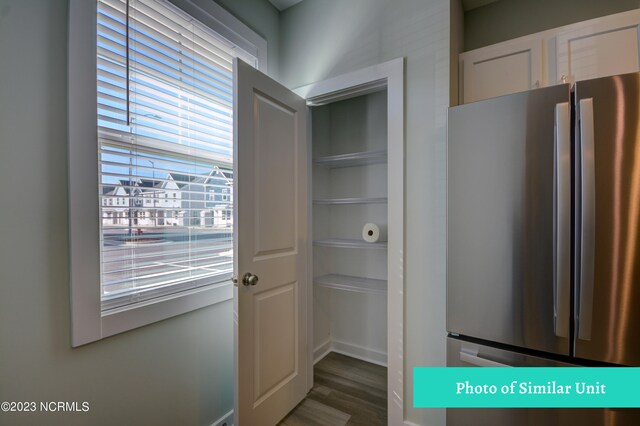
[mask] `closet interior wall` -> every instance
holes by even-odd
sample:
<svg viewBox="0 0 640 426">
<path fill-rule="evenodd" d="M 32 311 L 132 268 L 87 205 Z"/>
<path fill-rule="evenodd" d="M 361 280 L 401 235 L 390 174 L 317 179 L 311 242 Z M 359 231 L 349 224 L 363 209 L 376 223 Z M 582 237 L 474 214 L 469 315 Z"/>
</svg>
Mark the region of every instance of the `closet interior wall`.
<svg viewBox="0 0 640 426">
<path fill-rule="evenodd" d="M 312 142 L 313 172 L 312 179 L 313 209 L 314 345 L 316 361 L 331 350 L 379 364 L 387 365 L 387 252 L 385 242 L 365 243 L 362 237 L 362 228 L 367 223 L 387 225 L 387 92 L 384 90 L 312 108 Z"/>
</svg>

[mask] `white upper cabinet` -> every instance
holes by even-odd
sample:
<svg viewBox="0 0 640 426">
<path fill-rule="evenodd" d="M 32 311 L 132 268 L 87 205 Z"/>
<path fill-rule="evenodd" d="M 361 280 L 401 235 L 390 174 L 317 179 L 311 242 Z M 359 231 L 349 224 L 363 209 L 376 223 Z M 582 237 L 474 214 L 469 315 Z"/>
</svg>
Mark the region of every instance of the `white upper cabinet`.
<svg viewBox="0 0 640 426">
<path fill-rule="evenodd" d="M 639 37 L 640 33 L 640 9 L 633 10 L 557 28 L 526 36 L 460 54 L 460 102 L 465 103 L 565 82 L 571 83 L 581 80 L 640 71 Z"/>
<path fill-rule="evenodd" d="M 579 23 L 565 28 L 559 32 L 556 39 L 557 47 L 557 82 L 561 83 L 564 76 L 568 82 L 633 72 L 640 71 L 639 63 L 638 42 L 640 18 L 640 10 L 631 11 Z"/>
<path fill-rule="evenodd" d="M 497 96 L 524 91 L 543 86 L 542 40 L 536 39 L 531 40 L 515 40 L 460 54 L 460 61 L 463 83 L 460 91 L 463 103 L 471 102 Z"/>
</svg>

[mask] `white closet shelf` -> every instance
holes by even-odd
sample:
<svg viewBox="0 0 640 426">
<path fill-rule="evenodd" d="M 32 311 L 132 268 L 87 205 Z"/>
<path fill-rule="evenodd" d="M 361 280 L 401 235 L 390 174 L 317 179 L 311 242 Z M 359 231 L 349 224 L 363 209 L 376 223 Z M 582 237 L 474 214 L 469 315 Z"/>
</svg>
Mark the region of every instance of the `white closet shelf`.
<svg viewBox="0 0 640 426">
<path fill-rule="evenodd" d="M 366 278 L 353 276 L 334 274 L 329 274 L 314 278 L 314 284 L 319 286 L 331 288 L 340 290 L 376 294 L 387 294 L 387 281 L 378 279 Z"/>
<path fill-rule="evenodd" d="M 357 197 L 353 198 L 337 198 L 321 199 L 317 199 L 313 200 L 313 204 L 324 205 L 333 205 L 356 204 L 380 204 L 387 203 L 387 197 Z"/>
<path fill-rule="evenodd" d="M 351 239 L 324 239 L 320 240 L 314 240 L 312 245 L 319 246 L 331 247 L 350 248 L 358 248 L 381 249 L 387 249 L 387 242 L 383 242 L 369 243 L 363 240 Z"/>
<path fill-rule="evenodd" d="M 318 157 L 313 160 L 315 164 L 331 168 L 359 166 L 372 164 L 385 163 L 387 160 L 387 150 L 380 150 L 378 151 L 371 151 L 352 153 L 337 155 Z"/>
</svg>

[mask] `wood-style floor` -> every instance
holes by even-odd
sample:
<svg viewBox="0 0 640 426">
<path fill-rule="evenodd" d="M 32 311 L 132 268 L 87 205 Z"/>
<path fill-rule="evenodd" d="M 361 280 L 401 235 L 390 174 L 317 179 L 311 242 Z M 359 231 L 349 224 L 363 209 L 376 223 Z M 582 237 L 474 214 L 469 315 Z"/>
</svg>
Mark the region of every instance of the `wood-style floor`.
<svg viewBox="0 0 640 426">
<path fill-rule="evenodd" d="M 280 424 L 286 426 L 374 426 L 387 424 L 387 368 L 332 352 L 314 366 L 314 386 L 307 396 Z"/>
</svg>

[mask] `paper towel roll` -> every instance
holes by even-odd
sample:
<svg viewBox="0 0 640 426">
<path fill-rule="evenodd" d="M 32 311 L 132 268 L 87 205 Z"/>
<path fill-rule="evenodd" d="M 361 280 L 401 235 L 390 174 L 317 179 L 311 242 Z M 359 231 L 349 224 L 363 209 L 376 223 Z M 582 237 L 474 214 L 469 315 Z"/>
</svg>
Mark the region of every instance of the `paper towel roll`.
<svg viewBox="0 0 640 426">
<path fill-rule="evenodd" d="M 368 223 L 363 226 L 362 236 L 365 242 L 374 243 L 380 241 L 386 241 L 387 237 L 387 232 L 386 225 L 377 225 L 373 223 Z"/>
</svg>

